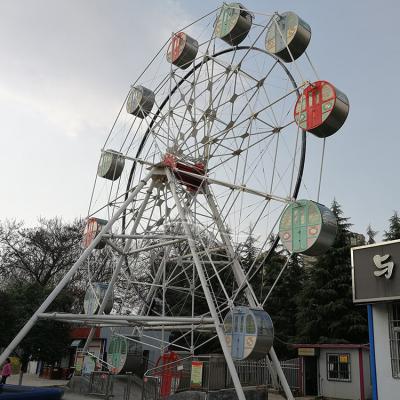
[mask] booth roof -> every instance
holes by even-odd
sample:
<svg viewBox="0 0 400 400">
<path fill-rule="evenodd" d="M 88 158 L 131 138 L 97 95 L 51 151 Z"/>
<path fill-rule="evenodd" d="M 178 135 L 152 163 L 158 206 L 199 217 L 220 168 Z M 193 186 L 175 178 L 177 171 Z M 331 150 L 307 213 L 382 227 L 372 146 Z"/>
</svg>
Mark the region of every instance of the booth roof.
<svg viewBox="0 0 400 400">
<path fill-rule="evenodd" d="M 292 344 L 292 347 L 297 348 L 312 348 L 333 349 L 360 349 L 360 348 L 364 349 L 369 350 L 369 344 L 351 344 L 347 343 L 343 344 L 333 343 L 325 343 L 323 344 Z"/>
</svg>

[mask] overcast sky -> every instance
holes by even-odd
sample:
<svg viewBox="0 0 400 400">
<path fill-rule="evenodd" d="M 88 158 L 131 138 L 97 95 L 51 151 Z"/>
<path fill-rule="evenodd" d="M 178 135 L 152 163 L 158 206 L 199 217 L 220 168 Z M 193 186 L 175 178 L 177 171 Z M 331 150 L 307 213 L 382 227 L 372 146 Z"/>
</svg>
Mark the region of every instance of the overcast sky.
<svg viewBox="0 0 400 400">
<path fill-rule="evenodd" d="M 61 216 L 65 221 L 85 216 L 101 147 L 130 85 L 172 32 L 218 6 L 218 1 L 190 1 L 14 0 L 0 0 L 0 125 L 2 142 L 0 161 L 1 196 L 0 201 L 0 219 L 17 219 L 32 224 L 40 217 Z M 400 144 L 398 122 L 400 114 L 399 49 L 398 17 L 400 10 L 400 1 L 274 1 L 243 1 L 249 9 L 268 12 L 293 10 L 311 25 L 313 33 L 308 52 L 321 78 L 331 81 L 348 95 L 351 106 L 349 118 L 340 132 L 328 139 L 320 201 L 329 205 L 334 197 L 342 204 L 345 214 L 350 217 L 356 231 L 364 233 L 369 222 L 381 235 L 393 210 L 400 210 L 400 190 L 398 177 L 400 154 Z M 307 158 L 306 168 L 319 168 L 319 161 Z"/>
</svg>

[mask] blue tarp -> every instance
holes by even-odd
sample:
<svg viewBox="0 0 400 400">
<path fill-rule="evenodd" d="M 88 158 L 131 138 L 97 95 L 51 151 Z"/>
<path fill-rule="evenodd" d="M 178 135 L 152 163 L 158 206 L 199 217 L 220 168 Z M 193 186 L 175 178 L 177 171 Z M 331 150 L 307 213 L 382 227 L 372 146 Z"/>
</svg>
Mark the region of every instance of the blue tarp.
<svg viewBox="0 0 400 400">
<path fill-rule="evenodd" d="M 7 385 L 0 385 L 0 400 L 14 400 L 21 399 L 38 400 L 57 400 L 61 399 L 64 391 L 58 388 L 42 388 L 25 386 L 11 385 L 5 384 Z"/>
</svg>

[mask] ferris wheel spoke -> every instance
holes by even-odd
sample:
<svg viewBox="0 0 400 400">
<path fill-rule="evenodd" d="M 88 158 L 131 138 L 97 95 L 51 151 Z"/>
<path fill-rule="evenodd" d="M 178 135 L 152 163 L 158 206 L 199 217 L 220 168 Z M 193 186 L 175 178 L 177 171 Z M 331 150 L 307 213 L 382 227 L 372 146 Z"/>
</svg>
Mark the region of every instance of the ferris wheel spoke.
<svg viewBox="0 0 400 400">
<path fill-rule="evenodd" d="M 257 78 L 254 77 L 249 74 L 241 69 L 240 65 L 240 61 L 233 65 L 231 62 L 230 64 L 225 62 L 218 57 L 212 56 L 208 56 L 212 59 L 214 63 L 225 69 L 227 73 L 240 74 L 241 74 L 245 77 L 254 81 L 254 82 L 258 82 Z"/>
<path fill-rule="evenodd" d="M 235 153 L 231 153 L 229 157 L 228 158 L 224 160 L 220 160 L 220 162 L 214 165 L 210 168 L 210 171 L 216 170 L 218 168 L 222 165 L 227 163 L 229 161 L 239 156 L 244 150 L 248 150 L 260 144 L 260 143 L 264 142 L 268 140 L 269 144 L 275 133 L 271 134 L 266 136 L 267 137 L 262 138 L 257 141 L 253 143 L 245 149 L 240 152 L 239 154 Z"/>
<path fill-rule="evenodd" d="M 194 70 L 192 75 L 193 79 L 193 80 L 190 84 L 188 93 L 184 95 L 184 94 L 181 93 L 181 100 L 182 98 L 184 102 L 187 94 L 190 93 L 192 94 L 193 103 L 195 103 L 196 96 L 194 95 L 196 86 L 200 85 L 203 82 L 199 81 L 199 77 L 201 76 L 201 72 L 203 67 L 205 63 L 204 60 L 204 56 L 199 69 L 196 76 L 196 71 Z M 187 103 L 186 106 L 184 117 L 185 116 L 187 111 L 190 110 Z M 176 82 L 179 92 L 180 90 L 180 85 Z M 182 126 L 177 128 L 179 132 L 182 128 Z"/>
<path fill-rule="evenodd" d="M 245 122 L 247 121 L 251 121 L 252 118 L 254 118 L 254 114 L 257 114 L 261 111 L 254 112 L 253 115 L 241 121 L 234 124 L 231 128 L 232 129 L 237 128 Z M 227 135 L 226 131 L 222 131 L 222 133 L 225 133 L 225 135 L 223 139 L 225 139 Z M 217 145 L 214 151 L 215 153 L 218 149 L 218 145 Z M 274 128 L 276 127 L 267 124 L 269 127 Z M 267 109 L 269 106 L 263 108 L 263 111 Z M 220 139 L 219 142 L 222 142 L 222 139 Z M 285 97 L 284 95 L 283 99 Z M 257 117 L 256 117 L 257 119 L 259 118 Z M 256 144 L 259 142 L 255 143 Z"/>
<path fill-rule="evenodd" d="M 280 116 L 279 121 L 279 126 L 283 126 L 287 120 L 287 118 L 291 112 L 292 110 L 292 106 L 288 100 L 289 99 L 285 98 L 282 103 L 281 108 Z M 285 92 L 289 91 L 290 81 L 291 80 L 287 79 L 286 82 Z"/>
<path fill-rule="evenodd" d="M 218 140 L 217 144 L 213 150 L 212 156 L 214 156 L 216 152 L 218 149 L 219 145 L 222 141 L 227 139 L 229 134 L 231 130 L 239 128 L 241 125 L 248 121 L 250 123 L 254 117 L 253 113 L 248 117 L 239 122 L 237 121 L 247 108 L 248 104 L 245 104 L 238 114 L 235 119 L 232 118 L 230 123 L 225 127 L 225 129 L 217 133 L 214 138 L 218 138 Z M 246 100 L 251 101 L 256 94 L 257 90 Z"/>
<path fill-rule="evenodd" d="M 218 104 L 215 108 L 214 106 L 214 111 L 219 108 L 222 97 L 222 96 L 227 85 L 230 80 L 235 74 L 231 73 L 226 73 L 226 71 L 221 74 L 221 77 L 226 74 L 226 77 L 224 82 L 222 86 L 214 97 L 212 97 L 212 91 L 213 85 L 217 82 L 215 81 L 214 81 L 212 76 L 210 76 L 209 69 L 207 63 L 207 71 L 209 83 L 207 87 L 207 91 L 208 89 L 210 93 L 210 99 L 208 102 L 208 108 L 211 109 L 211 108 L 217 99 L 220 99 L 218 100 Z M 232 56 L 232 60 L 235 57 L 236 51 L 235 49 Z M 214 70 L 214 59 L 212 59 L 212 70 Z M 218 81 L 220 80 L 218 76 Z"/>
</svg>

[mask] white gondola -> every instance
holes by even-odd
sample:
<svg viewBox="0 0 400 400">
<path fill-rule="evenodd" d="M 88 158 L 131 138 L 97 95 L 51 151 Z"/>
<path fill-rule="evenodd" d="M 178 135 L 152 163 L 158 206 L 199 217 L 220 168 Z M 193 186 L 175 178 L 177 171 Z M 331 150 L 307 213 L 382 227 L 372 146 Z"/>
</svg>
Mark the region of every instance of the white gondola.
<svg viewBox="0 0 400 400">
<path fill-rule="evenodd" d="M 222 5 L 221 11 L 216 21 L 215 32 L 216 36 L 233 46 L 236 46 L 244 40 L 248 34 L 252 25 L 253 17 L 251 13 L 240 3 L 231 3 Z"/>
<path fill-rule="evenodd" d="M 97 175 L 103 178 L 114 181 L 118 179 L 121 175 L 124 168 L 125 163 L 125 159 L 122 154 L 122 153 L 109 149 L 102 152 L 100 160 L 98 167 Z"/>
<path fill-rule="evenodd" d="M 155 102 L 155 96 L 154 92 L 147 88 L 139 85 L 131 88 L 126 104 L 126 109 L 128 113 L 136 116 L 140 118 L 145 118 L 151 111 Z"/>
<path fill-rule="evenodd" d="M 266 50 L 286 62 L 292 62 L 301 56 L 306 50 L 311 38 L 311 29 L 308 24 L 293 12 L 286 12 L 276 16 L 268 29 L 265 41 Z"/>
<path fill-rule="evenodd" d="M 225 336 L 227 344 L 231 352 L 233 360 L 242 360 L 247 359 L 256 360 L 265 357 L 269 351 L 273 343 L 274 333 L 273 323 L 268 313 L 263 310 L 259 309 L 240 306 L 241 307 L 235 307 L 225 316 L 224 323 Z"/>
</svg>

